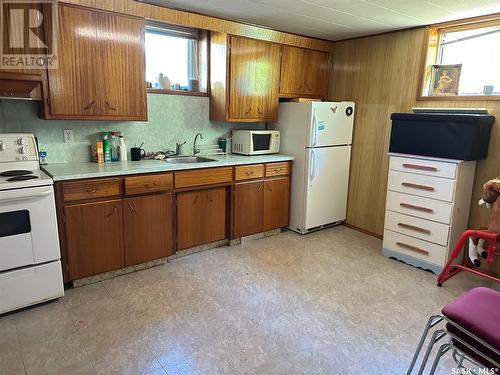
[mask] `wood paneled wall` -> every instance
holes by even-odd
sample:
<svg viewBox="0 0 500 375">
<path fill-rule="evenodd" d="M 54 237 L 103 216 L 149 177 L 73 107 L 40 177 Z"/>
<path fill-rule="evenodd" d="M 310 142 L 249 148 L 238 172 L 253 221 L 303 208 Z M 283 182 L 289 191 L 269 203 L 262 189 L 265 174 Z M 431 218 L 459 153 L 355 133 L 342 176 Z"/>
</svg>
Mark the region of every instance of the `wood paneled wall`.
<svg viewBox="0 0 500 375">
<path fill-rule="evenodd" d="M 500 117 L 500 101 L 416 101 L 417 87 L 425 28 L 420 28 L 335 43 L 329 92 L 329 100 L 354 100 L 356 104 L 348 204 L 347 223 L 353 226 L 380 236 L 383 232 L 385 203 L 388 171 L 388 151 L 390 132 L 390 115 L 394 112 L 410 112 L 412 107 L 486 107 L 497 119 L 493 128 L 489 148 L 488 158 L 478 162 L 468 225 L 473 228 L 486 224 L 490 213 L 484 206 L 478 207 L 477 202 L 481 196 L 482 184 L 487 180 L 500 174 L 500 133 L 498 117 Z"/>
<path fill-rule="evenodd" d="M 132 15 L 170 24 L 220 32 L 264 40 L 277 43 L 312 49 L 327 51 L 331 51 L 333 43 L 328 41 L 282 32 L 256 26 L 188 12 L 179 10 L 156 6 L 132 0 L 62 0 L 62 2 L 126 14 Z"/>
</svg>

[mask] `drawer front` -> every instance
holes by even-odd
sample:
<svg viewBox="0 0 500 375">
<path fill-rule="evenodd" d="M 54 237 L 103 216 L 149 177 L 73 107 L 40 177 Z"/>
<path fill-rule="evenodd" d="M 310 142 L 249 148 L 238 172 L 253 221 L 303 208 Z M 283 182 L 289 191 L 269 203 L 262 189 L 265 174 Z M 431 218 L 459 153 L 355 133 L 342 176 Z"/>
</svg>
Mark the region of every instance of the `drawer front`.
<svg viewBox="0 0 500 375">
<path fill-rule="evenodd" d="M 445 247 L 398 233 L 387 230 L 384 230 L 383 245 L 384 248 L 403 254 L 427 261 L 427 262 L 441 266 L 443 266 L 446 260 L 447 254 L 447 247 Z"/>
<path fill-rule="evenodd" d="M 447 246 L 448 242 L 449 227 L 448 225 L 406 215 L 401 214 L 391 211 L 386 211 L 385 220 L 385 229 L 404 234 L 424 240 L 432 242 L 443 246 Z"/>
<path fill-rule="evenodd" d="M 175 175 L 175 187 L 179 188 L 195 186 L 223 183 L 232 181 L 232 167 L 225 167 L 223 168 L 215 168 L 196 170 L 176 172 Z"/>
<path fill-rule="evenodd" d="M 130 195 L 145 193 L 149 193 L 156 192 L 165 191 L 169 190 L 173 188 L 173 176 L 170 172 L 169 174 L 145 175 L 141 176 L 137 176 L 125 177 L 125 194 Z"/>
<path fill-rule="evenodd" d="M 390 156 L 390 169 L 400 171 L 418 174 L 441 177 L 445 178 L 454 179 L 456 175 L 457 164 L 453 163 L 435 161 L 431 160 L 409 158 Z"/>
<path fill-rule="evenodd" d="M 452 204 L 445 202 L 422 197 L 391 191 L 389 190 L 387 194 L 386 209 L 389 210 L 401 213 L 446 224 L 450 223 L 452 211 Z"/>
<path fill-rule="evenodd" d="M 245 180 L 257 178 L 262 178 L 264 175 L 264 165 L 262 164 L 256 164 L 254 165 L 247 165 L 239 166 L 235 167 L 235 180 L 239 181 L 240 180 Z"/>
<path fill-rule="evenodd" d="M 388 189 L 394 191 L 435 199 L 452 202 L 453 198 L 455 181 L 450 179 L 436 177 L 395 171 L 389 171 L 388 185 Z"/>
<path fill-rule="evenodd" d="M 266 164 L 266 174 L 265 172 L 266 177 L 278 176 L 285 175 L 289 175 L 291 170 L 291 163 L 289 162 L 280 162 L 278 163 L 274 163 Z"/>
<path fill-rule="evenodd" d="M 109 197 L 121 195 L 122 191 L 121 186 L 121 180 L 118 178 L 111 178 L 107 179 L 90 180 L 66 182 L 62 184 L 63 201 L 66 202 L 82 200 L 88 199 Z"/>
</svg>

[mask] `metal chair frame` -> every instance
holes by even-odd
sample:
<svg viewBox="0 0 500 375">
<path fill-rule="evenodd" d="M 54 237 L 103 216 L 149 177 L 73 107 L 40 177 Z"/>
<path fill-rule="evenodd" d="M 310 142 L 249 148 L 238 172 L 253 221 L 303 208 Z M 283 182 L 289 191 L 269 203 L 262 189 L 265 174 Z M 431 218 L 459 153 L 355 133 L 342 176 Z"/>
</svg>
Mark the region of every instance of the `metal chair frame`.
<svg viewBox="0 0 500 375">
<path fill-rule="evenodd" d="M 464 360 L 468 361 L 479 367 L 485 367 L 481 363 L 467 355 L 454 345 L 452 339 L 455 340 L 475 353 L 492 363 L 498 368 L 500 368 L 500 364 L 452 333 L 445 329 L 437 329 L 432 335 L 430 341 L 426 350 L 417 375 L 422 375 L 424 371 L 431 352 L 436 343 L 445 337 L 449 336 L 449 341 L 441 345 L 434 360 L 429 374 L 434 374 L 440 360 L 444 354 L 450 350 L 453 350 L 453 357 L 459 368 L 464 368 L 463 364 Z M 452 325 L 490 350 L 500 355 L 500 351 L 494 348 L 489 344 L 442 314 L 437 314 L 430 317 L 426 325 L 423 333 L 409 367 L 406 375 L 411 375 L 428 334 L 431 328 L 444 321 Z M 458 354 L 460 358 L 455 358 Z"/>
</svg>

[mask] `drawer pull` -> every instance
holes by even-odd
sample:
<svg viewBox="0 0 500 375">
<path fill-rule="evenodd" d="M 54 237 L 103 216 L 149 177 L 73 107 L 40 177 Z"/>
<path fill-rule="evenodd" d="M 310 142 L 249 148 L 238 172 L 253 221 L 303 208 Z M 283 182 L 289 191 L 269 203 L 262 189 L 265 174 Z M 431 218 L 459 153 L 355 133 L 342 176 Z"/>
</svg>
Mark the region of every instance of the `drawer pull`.
<svg viewBox="0 0 500 375">
<path fill-rule="evenodd" d="M 403 223 L 398 223 L 397 226 L 403 228 L 426 234 L 430 235 L 431 233 L 431 231 L 427 229 L 422 228 L 415 226 Z"/>
<path fill-rule="evenodd" d="M 402 182 L 401 185 L 405 187 L 412 188 L 429 191 L 434 192 L 435 190 L 435 188 L 431 186 L 418 184 L 406 182 Z"/>
<path fill-rule="evenodd" d="M 95 189 L 87 189 L 86 192 L 90 194 L 95 194 L 97 191 L 97 189 L 93 188 Z"/>
<path fill-rule="evenodd" d="M 401 165 L 405 168 L 420 170 L 437 172 L 439 170 L 435 167 L 422 165 L 405 163 Z"/>
<path fill-rule="evenodd" d="M 146 188 L 150 188 L 155 186 L 155 184 L 153 183 L 145 183 L 143 186 Z"/>
<path fill-rule="evenodd" d="M 430 213 L 434 213 L 434 210 L 430 208 L 414 205 L 406 203 L 400 203 L 400 207 L 426 212 Z"/>
<path fill-rule="evenodd" d="M 420 248 L 400 242 L 396 242 L 397 247 L 398 246 L 406 249 L 412 251 L 422 254 L 427 255 L 429 255 L 429 252 Z"/>
<path fill-rule="evenodd" d="M 248 176 L 253 175 L 251 174 L 255 174 L 254 173 L 253 169 L 252 171 L 247 171 L 244 173 Z"/>
</svg>

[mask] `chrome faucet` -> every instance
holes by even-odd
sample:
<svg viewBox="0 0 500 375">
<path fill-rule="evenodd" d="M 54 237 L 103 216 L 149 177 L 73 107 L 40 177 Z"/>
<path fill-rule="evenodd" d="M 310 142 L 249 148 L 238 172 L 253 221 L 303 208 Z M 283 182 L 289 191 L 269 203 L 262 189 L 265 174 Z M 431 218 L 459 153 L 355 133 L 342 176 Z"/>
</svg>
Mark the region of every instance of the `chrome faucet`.
<svg viewBox="0 0 500 375">
<path fill-rule="evenodd" d="M 197 133 L 194 139 L 193 146 L 193 156 L 196 156 L 200 151 L 200 150 L 196 145 L 198 137 L 200 137 L 200 139 L 203 139 L 203 137 L 201 133 Z"/>
<path fill-rule="evenodd" d="M 176 148 L 175 155 L 178 156 L 180 155 L 180 151 L 181 147 L 182 146 L 187 142 L 185 141 L 181 143 L 176 142 Z"/>
</svg>

